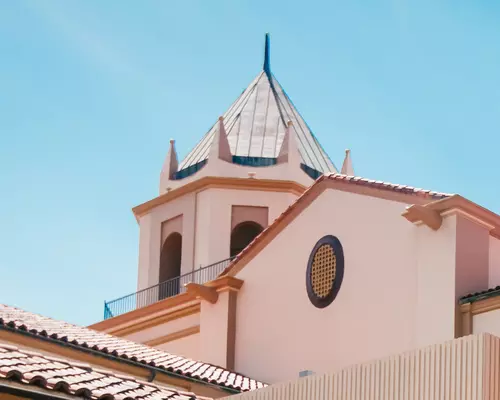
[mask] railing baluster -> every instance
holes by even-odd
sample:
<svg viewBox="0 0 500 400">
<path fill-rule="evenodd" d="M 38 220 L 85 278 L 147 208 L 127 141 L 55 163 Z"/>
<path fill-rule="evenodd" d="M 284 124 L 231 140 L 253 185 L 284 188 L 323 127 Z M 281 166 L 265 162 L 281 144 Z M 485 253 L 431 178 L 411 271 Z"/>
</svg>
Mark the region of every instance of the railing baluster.
<svg viewBox="0 0 500 400">
<path fill-rule="evenodd" d="M 108 319 L 127 312 L 153 304 L 159 301 L 185 292 L 184 284 L 192 282 L 202 284 L 216 278 L 227 267 L 234 257 L 196 269 L 183 275 L 165 281 L 153 286 L 108 302 L 104 301 L 104 319 Z"/>
</svg>

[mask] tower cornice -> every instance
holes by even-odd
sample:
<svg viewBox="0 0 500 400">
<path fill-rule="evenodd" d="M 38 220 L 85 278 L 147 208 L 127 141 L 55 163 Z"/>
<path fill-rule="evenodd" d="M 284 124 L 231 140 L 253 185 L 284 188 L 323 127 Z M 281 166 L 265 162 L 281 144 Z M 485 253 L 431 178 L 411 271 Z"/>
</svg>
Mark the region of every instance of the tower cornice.
<svg viewBox="0 0 500 400">
<path fill-rule="evenodd" d="M 287 192 L 300 195 L 306 190 L 305 186 L 293 181 L 289 181 L 269 179 L 239 178 L 227 177 L 221 177 L 207 176 L 191 182 L 183 186 L 179 187 L 135 207 L 132 210 L 137 220 L 148 213 L 153 209 L 189 193 L 202 191 L 211 188 L 216 188 L 237 189 L 266 191 L 277 192 Z"/>
</svg>

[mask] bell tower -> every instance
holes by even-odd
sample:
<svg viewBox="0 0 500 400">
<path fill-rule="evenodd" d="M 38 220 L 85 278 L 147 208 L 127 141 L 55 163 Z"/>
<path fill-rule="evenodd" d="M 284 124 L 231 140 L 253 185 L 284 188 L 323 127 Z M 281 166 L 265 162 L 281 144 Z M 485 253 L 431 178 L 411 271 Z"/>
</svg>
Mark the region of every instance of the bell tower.
<svg viewBox="0 0 500 400">
<path fill-rule="evenodd" d="M 235 256 L 288 207 L 316 178 L 325 173 L 338 171 L 271 71 L 269 35 L 266 35 L 263 68 L 254 80 L 216 122 L 182 161 L 178 161 L 174 139 L 170 144 L 160 175 L 159 196 L 133 209 L 140 228 L 138 291 L 160 284 L 153 297 L 158 300 L 180 293 L 188 282 L 202 283 L 216 278 L 228 264 L 230 258 Z"/>
</svg>

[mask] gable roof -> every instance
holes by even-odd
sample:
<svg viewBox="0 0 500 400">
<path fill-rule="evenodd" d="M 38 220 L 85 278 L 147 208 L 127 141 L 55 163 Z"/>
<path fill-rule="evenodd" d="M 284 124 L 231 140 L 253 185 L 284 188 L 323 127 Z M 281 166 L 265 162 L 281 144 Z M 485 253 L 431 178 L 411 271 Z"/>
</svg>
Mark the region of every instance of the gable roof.
<svg viewBox="0 0 500 400">
<path fill-rule="evenodd" d="M 3 380 L 20 383 L 31 387 L 31 389 L 40 388 L 68 395 L 79 398 L 115 400 L 131 400 L 147 398 L 177 400 L 195 400 L 203 398 L 191 393 L 183 392 L 159 386 L 155 384 L 135 379 L 129 376 L 119 375 L 112 372 L 93 368 L 89 365 L 72 362 L 20 349 L 0 342 L 0 386 Z M 29 392 L 30 388 L 25 388 Z"/>
<path fill-rule="evenodd" d="M 409 204 L 424 204 L 448 198 L 454 195 L 439 192 L 381 181 L 371 180 L 363 178 L 334 173 L 323 175 L 285 210 L 282 214 L 278 216 L 274 222 L 265 229 L 240 253 L 236 257 L 221 274 L 233 276 L 238 272 L 310 204 L 326 189 L 328 188 L 376 197 L 382 198 L 393 201 L 397 201 Z"/>
<path fill-rule="evenodd" d="M 269 38 L 266 34 L 265 57 L 263 69 L 253 81 L 242 93 L 223 115 L 224 125 L 232 156 L 276 158 L 282 145 L 288 121 L 292 121 L 291 134 L 295 135 L 298 149 L 304 164 L 323 173 L 333 172 L 337 171 L 334 165 L 284 90 L 270 70 L 269 47 Z M 209 130 L 201 140 L 179 165 L 179 170 L 192 166 L 208 158 L 211 144 L 218 127 L 218 120 Z"/>
<path fill-rule="evenodd" d="M 40 339 L 48 338 L 61 344 L 67 343 L 83 351 L 92 351 L 110 356 L 121 362 L 131 362 L 154 368 L 165 373 L 171 373 L 179 377 L 238 391 L 248 391 L 257 389 L 266 386 L 263 383 L 215 365 L 210 364 L 171 354 L 167 352 L 141 344 L 83 327 L 56 320 L 9 306 L 0 304 L 0 329 L 8 329 L 29 334 Z"/>
</svg>

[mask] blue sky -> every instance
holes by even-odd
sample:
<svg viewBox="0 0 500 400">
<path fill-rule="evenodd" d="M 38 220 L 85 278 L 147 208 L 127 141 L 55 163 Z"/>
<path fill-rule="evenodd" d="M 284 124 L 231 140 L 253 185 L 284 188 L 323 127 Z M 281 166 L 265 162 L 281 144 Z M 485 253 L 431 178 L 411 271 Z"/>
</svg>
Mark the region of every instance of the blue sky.
<svg viewBox="0 0 500 400">
<path fill-rule="evenodd" d="M 271 33 L 271 68 L 337 166 L 341 165 L 345 147 L 352 149 L 355 170 L 360 176 L 461 194 L 499 213 L 498 154 L 500 139 L 500 3 L 492 1 L 445 0 L 313 1 L 105 1 L 16 1 L 0 2 L 0 267 L 2 280 L 0 302 L 81 324 L 89 324 L 102 318 L 103 302 L 136 290 L 138 230 L 131 208 L 157 195 L 159 174 L 170 138 L 175 138 L 180 157 L 186 154 L 262 68 L 264 32 Z"/>
</svg>

